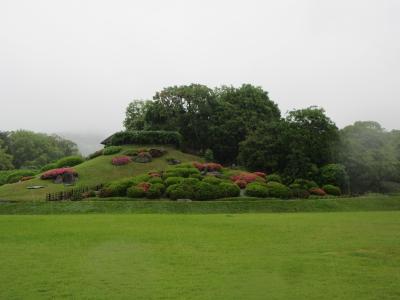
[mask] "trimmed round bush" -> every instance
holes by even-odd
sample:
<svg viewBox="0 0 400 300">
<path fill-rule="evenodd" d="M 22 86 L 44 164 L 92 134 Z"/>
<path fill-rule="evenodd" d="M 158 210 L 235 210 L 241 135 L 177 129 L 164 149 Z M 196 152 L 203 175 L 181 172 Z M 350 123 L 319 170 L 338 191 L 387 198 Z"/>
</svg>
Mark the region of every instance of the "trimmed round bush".
<svg viewBox="0 0 400 300">
<path fill-rule="evenodd" d="M 150 199 L 156 199 L 161 197 L 162 193 L 162 187 L 161 189 L 158 185 L 160 184 L 153 184 L 155 185 L 151 185 L 149 189 L 148 189 L 146 193 L 146 197 Z"/>
<path fill-rule="evenodd" d="M 149 179 L 148 182 L 152 184 L 157 184 L 155 183 L 162 184 L 164 183 L 162 179 L 159 177 L 153 177 Z"/>
<path fill-rule="evenodd" d="M 84 159 L 80 156 L 71 156 L 67 157 L 64 157 L 57 161 L 57 168 L 70 167 L 72 167 L 80 164 L 84 162 Z"/>
<path fill-rule="evenodd" d="M 195 173 L 197 174 L 192 174 L 188 177 L 191 178 L 195 178 L 201 180 L 203 179 L 203 176 L 200 174 L 199 174 Z"/>
<path fill-rule="evenodd" d="M 44 172 L 49 170 L 56 169 L 57 167 L 57 163 L 51 163 L 44 165 L 40 170 L 40 172 Z"/>
<path fill-rule="evenodd" d="M 11 183 L 15 183 L 20 181 L 23 177 L 34 176 L 36 175 L 36 172 L 31 170 L 17 170 L 8 175 L 6 182 L 10 184 Z"/>
<path fill-rule="evenodd" d="M 282 178 L 277 174 L 273 174 L 266 176 L 266 181 L 269 182 L 275 182 L 282 183 Z"/>
<path fill-rule="evenodd" d="M 137 185 L 142 182 L 148 182 L 152 177 L 150 175 L 144 174 L 142 175 L 134 176 L 132 179 L 132 185 Z"/>
<path fill-rule="evenodd" d="M 117 146 L 110 146 L 103 149 L 103 155 L 111 155 L 116 154 L 120 152 L 121 152 L 122 148 L 123 147 Z"/>
<path fill-rule="evenodd" d="M 203 178 L 203 182 L 210 183 L 208 184 L 218 185 L 222 183 L 223 181 L 220 179 L 213 176 L 206 176 Z"/>
<path fill-rule="evenodd" d="M 106 188 L 110 189 L 111 191 L 112 196 L 126 196 L 127 192 L 127 189 L 133 185 L 133 179 L 131 178 L 127 179 L 124 179 L 112 182 L 109 184 L 108 184 Z"/>
<path fill-rule="evenodd" d="M 182 179 L 181 184 L 185 185 L 189 185 L 194 186 L 198 184 L 201 181 L 195 178 L 183 178 L 183 181 Z"/>
<path fill-rule="evenodd" d="M 322 188 L 327 194 L 335 196 L 340 196 L 341 194 L 341 189 L 339 187 L 332 185 L 324 185 Z"/>
<path fill-rule="evenodd" d="M 156 184 L 152 184 L 151 186 L 159 189 L 162 195 L 165 191 L 166 189 L 166 188 L 164 184 L 158 183 L 154 183 Z"/>
<path fill-rule="evenodd" d="M 168 197 L 174 200 L 181 199 L 193 199 L 194 197 L 194 195 L 193 190 L 188 188 L 189 187 L 188 185 L 174 184 L 167 188 L 166 193 Z"/>
<path fill-rule="evenodd" d="M 166 178 L 171 177 L 184 177 L 186 178 L 194 174 L 199 174 L 200 176 L 200 171 L 197 169 L 193 167 L 182 167 L 180 166 L 166 171 L 165 176 Z"/>
<path fill-rule="evenodd" d="M 127 196 L 131 198 L 142 198 L 146 196 L 146 195 L 145 191 L 141 188 L 136 186 L 134 186 L 127 189 Z"/>
<path fill-rule="evenodd" d="M 303 179 L 297 179 L 292 183 L 296 184 L 299 184 L 303 189 L 310 190 L 312 188 L 318 188 L 318 184 L 315 181 Z"/>
<path fill-rule="evenodd" d="M 220 190 L 220 193 L 222 197 L 238 197 L 240 194 L 240 188 L 235 184 L 224 182 L 217 186 Z"/>
<path fill-rule="evenodd" d="M 265 198 L 269 196 L 269 191 L 265 184 L 262 184 L 255 182 L 251 183 L 250 183 L 246 186 L 245 193 L 246 196 L 254 197 L 258 197 Z"/>
<path fill-rule="evenodd" d="M 280 183 L 276 182 L 269 182 L 266 184 L 266 188 L 267 186 L 269 196 L 276 198 L 280 198 L 285 199 L 290 198 L 291 194 L 291 193 L 290 189 L 286 186 Z"/>
<path fill-rule="evenodd" d="M 194 194 L 196 200 L 210 200 L 219 198 L 222 196 L 219 189 L 217 185 L 212 184 L 205 182 L 202 181 L 197 184 L 196 187 Z"/>
<path fill-rule="evenodd" d="M 96 151 L 88 156 L 87 159 L 90 160 L 103 155 L 103 149 Z"/>
<path fill-rule="evenodd" d="M 182 177 L 170 177 L 166 179 L 165 180 L 165 185 L 168 187 L 172 185 L 178 184 L 181 183 L 184 178 Z"/>
</svg>

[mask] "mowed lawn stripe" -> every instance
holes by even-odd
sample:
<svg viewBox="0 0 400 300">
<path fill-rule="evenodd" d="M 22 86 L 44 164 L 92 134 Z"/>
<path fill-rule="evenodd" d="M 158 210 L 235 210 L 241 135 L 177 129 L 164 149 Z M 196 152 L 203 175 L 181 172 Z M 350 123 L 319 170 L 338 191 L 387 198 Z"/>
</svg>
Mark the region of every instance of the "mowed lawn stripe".
<svg viewBox="0 0 400 300">
<path fill-rule="evenodd" d="M 2 256 L 0 267 L 0 299 L 40 299 L 63 298 L 86 299 L 400 299 L 400 212 L 346 212 L 342 213 L 246 214 L 184 215 L 180 214 L 114 215 L 0 216 L 0 249 Z"/>
</svg>

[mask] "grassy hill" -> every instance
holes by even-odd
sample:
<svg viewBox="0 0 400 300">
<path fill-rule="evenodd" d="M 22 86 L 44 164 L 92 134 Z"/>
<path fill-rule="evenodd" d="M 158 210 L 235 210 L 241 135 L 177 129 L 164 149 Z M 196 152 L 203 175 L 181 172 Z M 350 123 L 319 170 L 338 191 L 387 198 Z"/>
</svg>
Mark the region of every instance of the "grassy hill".
<svg viewBox="0 0 400 300">
<path fill-rule="evenodd" d="M 151 163 L 139 163 L 133 162 L 124 166 L 115 166 L 111 164 L 112 158 L 121 154 L 101 156 L 85 162 L 73 168 L 79 173 L 79 179 L 75 186 L 87 186 L 91 187 L 100 184 L 109 182 L 117 179 L 139 175 L 147 172 L 151 170 L 165 170 L 168 166 L 165 157 L 172 157 L 183 162 L 187 162 L 200 160 L 199 157 L 184 153 L 171 147 L 162 147 L 167 150 L 167 154 L 160 158 L 155 158 Z M 70 189 L 61 184 L 55 184 L 50 180 L 41 180 L 39 174 L 36 178 L 28 181 L 0 186 L 0 200 L 37 201 L 43 201 L 46 194 Z M 46 188 L 35 190 L 30 190 L 26 187 L 34 185 L 42 185 Z M 122 150 L 142 148 L 145 146 L 136 145 L 134 146 L 124 146 Z M 146 145 L 145 147 L 158 147 Z"/>
</svg>

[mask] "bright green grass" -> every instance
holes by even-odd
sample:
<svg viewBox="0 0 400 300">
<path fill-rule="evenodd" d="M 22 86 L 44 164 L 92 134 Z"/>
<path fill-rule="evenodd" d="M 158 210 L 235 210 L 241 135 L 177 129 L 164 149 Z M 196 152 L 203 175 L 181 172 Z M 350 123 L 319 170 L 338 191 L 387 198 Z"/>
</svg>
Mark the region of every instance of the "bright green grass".
<svg viewBox="0 0 400 300">
<path fill-rule="evenodd" d="M 87 186 L 91 187 L 103 183 L 118 179 L 147 173 L 150 170 L 165 170 L 168 166 L 165 157 L 173 157 L 184 162 L 194 161 L 199 159 L 198 157 L 184 153 L 169 147 L 164 147 L 168 152 L 164 157 L 154 159 L 149 163 L 137 163 L 133 162 L 124 166 L 113 166 L 111 163 L 112 158 L 121 154 L 106 156 L 101 156 L 83 163 L 73 168 L 79 173 L 79 180 L 76 186 Z M 60 191 L 67 190 L 63 185 L 55 184 L 48 180 L 45 181 L 40 179 L 40 175 L 35 179 L 24 182 L 0 186 L 0 199 L 9 200 L 30 201 L 28 200 L 44 201 L 46 194 Z M 43 185 L 47 188 L 36 190 L 29 190 L 25 188 L 32 185 Z M 144 146 L 124 146 L 123 149 L 139 148 L 143 148 Z M 145 146 L 147 149 L 152 146 Z"/>
<path fill-rule="evenodd" d="M 0 216 L 0 299 L 252 299 L 400 299 L 400 212 L 354 212 L 350 213 L 249 214 L 223 215 L 140 215 L 136 214 L 120 215 L 8 216 Z"/>
</svg>

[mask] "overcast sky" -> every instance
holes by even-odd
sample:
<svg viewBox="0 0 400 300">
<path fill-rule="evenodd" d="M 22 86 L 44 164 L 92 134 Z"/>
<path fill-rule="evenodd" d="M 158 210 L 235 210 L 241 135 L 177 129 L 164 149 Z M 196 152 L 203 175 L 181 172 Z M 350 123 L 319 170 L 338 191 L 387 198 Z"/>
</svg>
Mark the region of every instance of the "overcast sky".
<svg viewBox="0 0 400 300">
<path fill-rule="evenodd" d="M 316 105 L 323 107 L 340 128 L 359 120 L 376 120 L 389 129 L 400 127 L 400 0 L 250 0 L 154 1 L 48 0 L 42 1 L 0 0 L 0 130 L 12 130 L 22 128 L 46 132 L 69 131 L 111 133 L 121 128 L 126 106 L 133 98 L 152 98 L 155 91 L 171 85 L 199 83 L 212 87 L 224 84 L 237 86 L 243 83 L 259 85 L 266 89 L 282 111 Z"/>
</svg>

